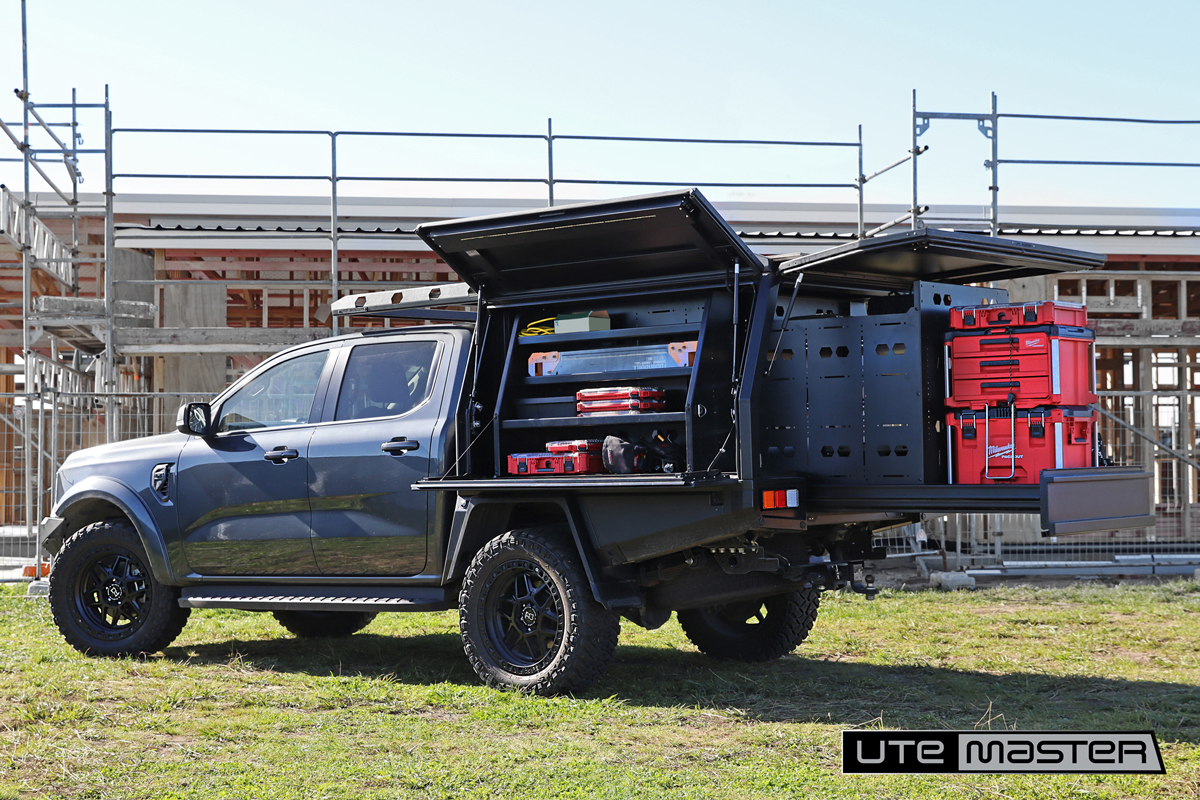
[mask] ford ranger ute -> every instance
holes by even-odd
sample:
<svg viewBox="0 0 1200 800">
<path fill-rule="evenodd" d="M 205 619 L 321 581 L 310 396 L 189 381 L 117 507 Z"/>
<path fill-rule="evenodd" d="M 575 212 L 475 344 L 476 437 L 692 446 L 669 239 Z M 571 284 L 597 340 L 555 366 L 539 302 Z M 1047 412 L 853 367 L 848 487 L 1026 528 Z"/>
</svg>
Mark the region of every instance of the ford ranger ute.
<svg viewBox="0 0 1200 800">
<path fill-rule="evenodd" d="M 364 628 L 378 612 L 458 610 L 462 644 L 473 668 L 487 684 L 550 695 L 583 689 L 601 677 L 615 652 L 621 619 L 653 630 L 675 614 L 691 642 L 711 657 L 760 662 L 790 653 L 810 633 L 824 590 L 876 591 L 863 566 L 880 531 L 947 513 L 1037 513 L 1047 536 L 1152 525 L 1147 474 L 1134 468 L 1102 467 L 1085 430 L 1066 442 L 1085 459 L 1067 463 L 1058 437 L 1041 463 L 1012 456 L 965 478 L 955 450 L 1009 431 L 1050 441 L 1052 423 L 1000 401 L 969 424 L 948 407 L 947 340 L 952 310 L 1007 303 L 999 280 L 1100 266 L 1104 257 L 978 235 L 925 229 L 859 240 L 811 255 L 763 258 L 751 251 L 697 190 L 420 225 L 416 232 L 464 281 L 459 284 L 366 293 L 337 300 L 334 313 L 407 319 L 407 327 L 369 328 L 295 347 L 266 360 L 210 402 L 180 408 L 177 432 L 75 452 L 58 471 L 54 512 L 44 522 L 53 616 L 66 641 L 87 654 L 117 656 L 161 650 L 180 633 L 193 607 L 269 611 L 297 637 L 345 636 Z"/>
</svg>

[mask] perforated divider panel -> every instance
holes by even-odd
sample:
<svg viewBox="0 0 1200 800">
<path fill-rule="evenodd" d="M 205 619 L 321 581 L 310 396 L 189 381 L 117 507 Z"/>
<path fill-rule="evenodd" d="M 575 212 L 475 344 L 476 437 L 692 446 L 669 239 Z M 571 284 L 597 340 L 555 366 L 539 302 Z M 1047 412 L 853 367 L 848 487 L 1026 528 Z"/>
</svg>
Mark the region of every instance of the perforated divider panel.
<svg viewBox="0 0 1200 800">
<path fill-rule="evenodd" d="M 775 360 L 763 392 L 762 465 L 768 473 L 800 472 L 816 483 L 851 484 L 946 484 L 943 336 L 947 329 L 952 305 L 1007 302 L 1005 290 L 916 282 L 911 296 L 880 296 L 867 305 L 867 316 L 832 316 L 829 301 L 810 300 L 781 335 L 782 319 L 776 322 Z"/>
<path fill-rule="evenodd" d="M 919 314 L 913 313 L 866 317 L 863 326 L 863 382 L 865 425 L 865 477 L 868 482 L 889 483 L 926 483 L 925 445 L 926 441 L 922 411 L 923 403 L 921 330 Z"/>
<path fill-rule="evenodd" d="M 806 322 L 809 449 L 809 471 L 826 482 L 856 484 L 864 481 L 863 355 L 862 350 L 863 324 L 867 317 L 840 317 Z"/>
<path fill-rule="evenodd" d="M 763 426 L 760 438 L 764 469 L 773 472 L 807 472 L 810 468 L 810 455 L 808 445 L 808 398 L 806 354 L 806 332 L 803 324 L 793 321 L 786 332 L 775 331 L 771 337 L 781 336 L 768 359 L 774 359 L 761 397 L 760 412 Z"/>
</svg>

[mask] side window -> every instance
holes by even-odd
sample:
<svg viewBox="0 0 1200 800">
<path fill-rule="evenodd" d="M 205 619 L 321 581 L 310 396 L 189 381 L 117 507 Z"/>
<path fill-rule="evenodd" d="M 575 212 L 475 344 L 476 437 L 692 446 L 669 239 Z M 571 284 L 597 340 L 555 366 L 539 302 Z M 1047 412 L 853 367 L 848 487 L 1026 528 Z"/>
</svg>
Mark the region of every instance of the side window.
<svg viewBox="0 0 1200 800">
<path fill-rule="evenodd" d="M 217 428 L 218 432 L 248 430 L 306 423 L 309 418 L 322 370 L 330 351 L 322 350 L 283 362 L 257 376 L 222 404 L 220 419 Z"/>
<path fill-rule="evenodd" d="M 411 342 L 390 342 L 355 346 L 351 352 L 345 370 L 336 410 L 335 420 L 355 420 L 403 414 L 421 404 L 429 395 L 438 345 L 437 341 L 415 341 Z"/>
</svg>

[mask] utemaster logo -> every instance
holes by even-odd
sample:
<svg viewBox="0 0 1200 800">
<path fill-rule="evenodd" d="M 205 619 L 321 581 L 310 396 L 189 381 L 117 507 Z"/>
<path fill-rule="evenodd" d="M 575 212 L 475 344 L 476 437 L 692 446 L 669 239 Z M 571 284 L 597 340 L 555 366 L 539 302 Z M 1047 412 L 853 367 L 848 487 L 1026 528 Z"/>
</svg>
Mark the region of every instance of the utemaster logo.
<svg viewBox="0 0 1200 800">
<path fill-rule="evenodd" d="M 1104 773 L 1125 774 L 1140 773 L 1163 774 L 1165 770 L 1153 732 L 939 731 L 899 731 L 856 730 L 843 732 L 843 774 L 984 773 Z"/>
</svg>

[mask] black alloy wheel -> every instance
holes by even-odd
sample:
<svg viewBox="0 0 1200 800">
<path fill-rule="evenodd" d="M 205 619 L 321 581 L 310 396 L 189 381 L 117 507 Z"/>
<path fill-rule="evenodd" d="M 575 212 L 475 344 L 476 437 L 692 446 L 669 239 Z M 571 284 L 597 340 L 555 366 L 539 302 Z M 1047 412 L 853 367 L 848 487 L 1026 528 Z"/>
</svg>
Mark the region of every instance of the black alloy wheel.
<svg viewBox="0 0 1200 800">
<path fill-rule="evenodd" d="M 87 526 L 71 535 L 56 554 L 50 575 L 49 602 L 54 621 L 67 642 L 84 654 L 108 656 L 142 655 L 164 649 L 179 635 L 186 623 L 191 609 L 179 607 L 179 589 L 159 582 L 152 573 L 144 546 L 136 529 L 127 520 L 104 520 Z"/>
<path fill-rule="evenodd" d="M 488 685 L 542 695 L 555 695 L 585 689 L 602 676 L 613 656 L 619 636 L 619 617 L 596 601 L 569 531 L 559 525 L 510 531 L 491 540 L 476 553 L 465 573 L 459 595 L 459 621 L 464 650 L 474 670 Z"/>
<path fill-rule="evenodd" d="M 75 598 L 78 611 L 85 621 L 103 637 L 118 640 L 132 635 L 144 622 L 151 600 L 146 568 L 134 555 L 117 552 L 108 552 L 93 556 L 78 573 Z"/>
<path fill-rule="evenodd" d="M 545 569 L 535 562 L 526 560 L 507 561 L 490 579 L 483 589 L 486 597 L 485 620 L 488 630 L 487 640 L 490 653 L 504 669 L 519 675 L 529 675 L 542 669 L 561 647 L 564 633 L 562 595 Z"/>
</svg>

